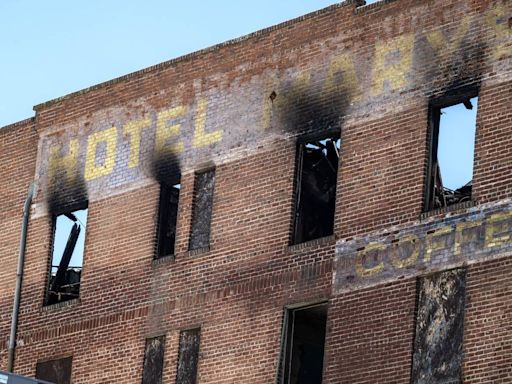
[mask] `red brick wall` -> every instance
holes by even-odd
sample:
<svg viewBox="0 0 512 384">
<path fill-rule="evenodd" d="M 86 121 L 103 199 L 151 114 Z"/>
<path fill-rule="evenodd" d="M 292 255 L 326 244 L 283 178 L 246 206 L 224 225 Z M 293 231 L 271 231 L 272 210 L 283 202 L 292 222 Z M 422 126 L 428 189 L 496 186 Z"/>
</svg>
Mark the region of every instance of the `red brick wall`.
<svg viewBox="0 0 512 384">
<path fill-rule="evenodd" d="M 328 329 L 324 383 L 410 383 L 410 377 L 415 321 L 416 282 L 413 278 L 403 281 L 341 295 L 331 299 L 328 316 Z"/>
<path fill-rule="evenodd" d="M 466 383 L 506 383 L 512 381 L 512 330 L 511 326 L 512 314 L 511 290 L 512 284 L 512 262 L 509 258 L 474 266 L 468 270 L 467 296 L 464 343 L 465 349 L 465 359 L 464 370 Z"/>
<path fill-rule="evenodd" d="M 480 202 L 496 201 L 502 199 L 512 197 L 512 145 L 511 141 L 512 111 L 509 107 L 512 103 L 512 82 L 508 81 L 492 87 L 482 89 L 478 107 L 478 122 L 475 152 L 474 182 L 475 198 Z"/>
</svg>

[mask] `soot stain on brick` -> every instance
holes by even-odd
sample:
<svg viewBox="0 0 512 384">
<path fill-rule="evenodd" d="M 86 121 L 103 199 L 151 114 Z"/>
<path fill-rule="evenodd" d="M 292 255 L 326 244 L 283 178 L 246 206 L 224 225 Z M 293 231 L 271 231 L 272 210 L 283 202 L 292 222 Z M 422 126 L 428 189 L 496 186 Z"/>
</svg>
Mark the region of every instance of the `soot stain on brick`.
<svg viewBox="0 0 512 384">
<path fill-rule="evenodd" d="M 422 278 L 419 284 L 418 308 L 417 312 L 412 374 L 412 384 L 423 384 L 435 382 L 444 383 L 457 383 L 462 382 L 463 339 L 465 300 L 466 272 L 463 268 L 444 272 Z"/>
<path fill-rule="evenodd" d="M 457 90 L 469 87 L 479 87 L 482 79 L 482 73 L 484 73 L 484 60 L 486 48 L 484 44 L 479 43 L 474 49 L 462 50 L 462 58 L 453 62 L 445 72 L 445 77 L 449 80 L 445 85 L 443 92 L 446 93 L 454 92 Z"/>
<path fill-rule="evenodd" d="M 291 133 L 297 133 L 318 132 L 330 130 L 339 129 L 342 118 L 346 113 L 351 101 L 351 98 L 348 92 L 343 90 L 322 91 L 318 88 L 313 86 L 304 87 L 292 84 L 282 91 L 277 93 L 276 102 L 273 102 L 279 125 Z"/>
<path fill-rule="evenodd" d="M 180 183 L 181 173 L 181 165 L 179 157 L 175 154 L 170 152 L 163 154 L 155 153 L 151 159 L 150 168 L 151 174 L 153 178 L 161 184 L 172 185 Z"/>
<path fill-rule="evenodd" d="M 48 213 L 51 215 L 56 215 L 82 208 L 88 204 L 88 195 L 86 183 L 84 177 L 77 172 L 71 180 L 69 179 L 64 171 L 58 171 L 49 182 L 48 189 L 47 199 Z"/>
<path fill-rule="evenodd" d="M 433 98 L 443 95 L 455 95 L 459 90 L 470 87 L 478 89 L 482 80 L 482 75 L 486 69 L 486 59 L 490 47 L 481 37 L 476 40 L 465 37 L 462 42 L 460 48 L 449 57 L 439 56 L 437 66 L 435 59 L 433 62 L 432 57 L 436 57 L 437 53 L 433 52 L 425 57 L 430 62 L 422 64 L 432 68 L 426 72 L 427 76 L 424 80 L 424 84 L 430 84 L 437 79 L 443 83 L 437 87 L 427 89 L 427 92 Z M 468 34 L 472 35 L 470 28 Z M 476 36 L 479 33 L 475 32 Z"/>
</svg>

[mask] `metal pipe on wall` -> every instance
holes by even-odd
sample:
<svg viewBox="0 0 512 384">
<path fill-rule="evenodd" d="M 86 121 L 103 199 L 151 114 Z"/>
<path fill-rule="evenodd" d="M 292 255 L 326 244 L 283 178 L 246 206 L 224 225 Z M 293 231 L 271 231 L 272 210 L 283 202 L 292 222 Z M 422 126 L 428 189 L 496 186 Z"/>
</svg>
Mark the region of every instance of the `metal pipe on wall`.
<svg viewBox="0 0 512 384">
<path fill-rule="evenodd" d="M 23 218 L 20 241 L 16 280 L 16 286 L 15 290 L 10 334 L 8 350 L 8 366 L 7 368 L 8 372 L 13 372 L 14 366 L 17 330 L 19 310 L 21 295 L 21 290 L 23 274 L 26 244 L 27 232 L 30 209 L 35 188 L 35 184 L 33 181 L 29 186 L 27 198 L 24 205 Z"/>
</svg>

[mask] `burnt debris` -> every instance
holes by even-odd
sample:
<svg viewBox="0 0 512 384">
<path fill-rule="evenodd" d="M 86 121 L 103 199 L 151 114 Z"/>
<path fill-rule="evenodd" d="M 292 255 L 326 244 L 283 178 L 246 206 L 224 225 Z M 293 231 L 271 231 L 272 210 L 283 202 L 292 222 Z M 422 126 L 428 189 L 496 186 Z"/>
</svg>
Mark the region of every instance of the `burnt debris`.
<svg viewBox="0 0 512 384">
<path fill-rule="evenodd" d="M 297 153 L 297 168 L 295 202 L 295 217 L 293 239 L 293 243 L 296 244 L 333 234 L 337 177 L 340 143 L 340 138 L 334 135 L 323 138 L 299 142 Z"/>
<path fill-rule="evenodd" d="M 79 297 L 81 276 L 82 271 L 87 215 L 87 207 L 72 212 L 67 212 L 57 215 L 52 215 L 53 240 L 49 282 L 46 298 L 46 305 L 49 305 L 77 298 Z"/>
</svg>

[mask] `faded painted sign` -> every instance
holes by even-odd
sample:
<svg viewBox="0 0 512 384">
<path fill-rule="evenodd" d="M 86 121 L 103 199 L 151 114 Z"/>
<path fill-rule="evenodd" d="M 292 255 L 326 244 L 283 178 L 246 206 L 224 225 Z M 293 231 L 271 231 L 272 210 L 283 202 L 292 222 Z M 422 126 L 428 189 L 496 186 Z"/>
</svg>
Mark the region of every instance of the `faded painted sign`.
<svg viewBox="0 0 512 384">
<path fill-rule="evenodd" d="M 352 52 L 341 44 L 338 51 L 313 59 L 306 69 L 292 68 L 264 70 L 247 82 L 230 81 L 218 74 L 220 87 L 205 90 L 195 84 L 180 84 L 194 89 L 194 97 L 185 103 L 179 99 L 179 91 L 174 92 L 166 108 L 156 109 L 143 98 L 134 100 L 132 104 L 98 111 L 64 127 L 52 127 L 43 134 L 38 159 L 39 185 L 45 185 L 50 189 L 66 189 L 66 184 L 75 185 L 78 178 L 93 201 L 97 194 L 103 196 L 113 190 L 148 178 L 153 167 L 183 169 L 185 164 L 189 169 L 199 162 L 215 161 L 221 155 L 238 148 L 257 147 L 270 131 L 298 133 L 310 130 L 323 130 L 339 126 L 341 117 L 392 93 L 400 93 L 430 84 L 431 79 L 424 79 L 425 67 L 438 71 L 432 76 L 447 79 L 435 61 L 449 60 L 463 61 L 462 56 L 471 58 L 470 63 L 485 61 L 471 44 L 466 44 L 467 37 L 487 31 L 490 38 L 477 45 L 491 51 L 489 57 L 503 59 L 510 58 L 512 37 L 508 23 L 511 8 L 504 2 L 499 2 L 487 8 L 484 19 L 480 14 L 465 17 L 457 23 L 458 27 L 445 26 L 419 33 L 406 33 L 378 42 L 366 53 Z M 443 52 L 449 52 L 458 58 L 445 58 Z M 472 76 L 480 76 L 477 70 Z"/>
<path fill-rule="evenodd" d="M 474 208 L 461 215 L 408 227 L 395 233 L 364 237 L 346 242 L 338 242 L 335 255 L 333 292 L 340 292 L 378 284 L 404 276 L 413 276 L 497 257 L 504 257 L 512 254 L 512 203 L 486 208 Z"/>
</svg>

